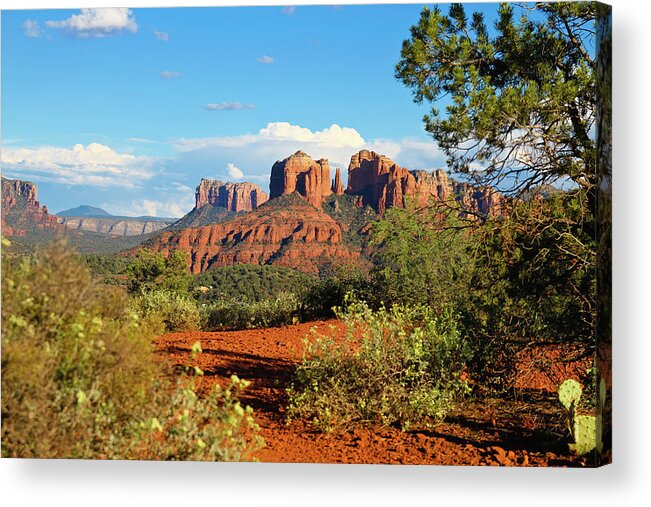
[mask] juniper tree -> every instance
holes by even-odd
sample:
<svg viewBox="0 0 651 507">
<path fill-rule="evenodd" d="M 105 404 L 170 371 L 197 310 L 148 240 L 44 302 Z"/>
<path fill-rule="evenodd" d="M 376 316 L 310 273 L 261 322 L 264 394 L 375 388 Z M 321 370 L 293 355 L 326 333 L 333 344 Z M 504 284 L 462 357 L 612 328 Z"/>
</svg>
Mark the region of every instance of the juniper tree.
<svg viewBox="0 0 651 507">
<path fill-rule="evenodd" d="M 522 15 L 516 19 L 513 4 L 501 3 L 493 29 L 489 30 L 482 13 L 476 12 L 469 19 L 462 5 L 452 4 L 446 17 L 439 8 L 424 8 L 418 24 L 411 28 L 411 38 L 403 42 L 400 61 L 396 67 L 396 77 L 412 90 L 416 103 L 431 102 L 434 106 L 424 118 L 425 127 L 447 155 L 449 167 L 456 172 L 471 174 L 478 182 L 495 185 L 505 192 L 513 193 L 544 184 L 557 184 L 568 181 L 592 194 L 595 181 L 595 146 L 592 134 L 595 117 L 594 41 L 597 6 L 591 2 L 569 2 L 565 3 L 535 3 L 519 5 Z M 440 111 L 437 103 L 446 102 L 445 111 Z"/>
<path fill-rule="evenodd" d="M 469 292 L 473 336 L 487 344 L 489 339 L 509 336 L 522 339 L 536 338 L 577 343 L 587 355 L 594 351 L 595 286 L 596 116 L 598 103 L 596 81 L 596 24 L 608 8 L 592 2 L 500 4 L 494 24 L 490 28 L 480 11 L 468 17 L 461 4 L 451 4 L 447 16 L 438 8 L 424 8 L 417 24 L 411 28 L 410 38 L 403 42 L 400 60 L 396 67 L 396 77 L 412 90 L 415 102 L 433 106 L 424 119 L 425 127 L 447 156 L 449 168 L 480 184 L 496 186 L 502 192 L 519 198 L 511 201 L 512 213 L 486 224 L 474 236 L 479 254 Z"/>
</svg>

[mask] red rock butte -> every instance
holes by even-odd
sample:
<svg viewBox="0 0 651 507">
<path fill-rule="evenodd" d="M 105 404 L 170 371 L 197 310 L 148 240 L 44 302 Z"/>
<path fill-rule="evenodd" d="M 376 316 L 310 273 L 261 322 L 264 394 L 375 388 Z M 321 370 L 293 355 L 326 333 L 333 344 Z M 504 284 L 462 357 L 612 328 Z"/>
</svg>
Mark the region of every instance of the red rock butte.
<svg viewBox="0 0 651 507">
<path fill-rule="evenodd" d="M 27 230 L 40 229 L 46 228 L 60 230 L 65 229 L 64 225 L 58 223 L 57 215 L 49 215 L 47 206 L 41 206 L 38 200 L 38 190 L 36 185 L 32 182 L 17 180 L 12 180 L 2 177 L 1 203 L 2 211 L 2 234 L 6 236 L 24 236 Z"/>
<path fill-rule="evenodd" d="M 271 171 L 270 186 L 270 199 L 283 195 L 297 192 L 308 202 L 317 208 L 321 208 L 323 199 L 331 194 L 330 168 L 328 160 L 322 159 L 316 161 L 302 151 L 298 151 L 289 157 L 274 164 Z"/>
<path fill-rule="evenodd" d="M 257 185 L 249 182 L 235 183 L 224 183 L 218 180 L 202 179 L 195 192 L 195 197 L 196 201 L 195 208 L 200 208 L 206 205 L 219 206 L 223 207 L 231 211 L 238 212 L 243 211 L 247 212 L 256 209 L 268 200 L 268 195 Z"/>
<path fill-rule="evenodd" d="M 370 206 L 380 213 L 384 213 L 390 207 L 405 207 L 410 199 L 418 206 L 427 205 L 430 200 L 441 202 L 452 200 L 457 200 L 466 211 L 492 215 L 500 215 L 504 201 L 504 196 L 493 189 L 485 187 L 475 187 L 467 183 L 460 183 L 448 178 L 446 172 L 439 169 L 430 173 L 425 171 L 410 171 L 399 166 L 389 158 L 368 150 L 362 150 L 352 156 L 348 170 L 348 186 L 345 193 L 359 196 L 360 204 Z"/>
</svg>

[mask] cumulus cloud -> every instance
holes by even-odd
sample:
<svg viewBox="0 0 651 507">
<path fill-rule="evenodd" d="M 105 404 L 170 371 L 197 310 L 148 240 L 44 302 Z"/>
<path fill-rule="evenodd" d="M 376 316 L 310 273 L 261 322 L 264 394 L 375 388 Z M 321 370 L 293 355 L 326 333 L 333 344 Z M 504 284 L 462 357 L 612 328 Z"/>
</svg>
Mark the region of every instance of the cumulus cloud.
<svg viewBox="0 0 651 507">
<path fill-rule="evenodd" d="M 252 104 L 245 104 L 237 101 L 235 102 L 209 103 L 205 105 L 205 109 L 209 111 L 239 110 L 246 109 L 253 109 L 255 106 Z"/>
<path fill-rule="evenodd" d="M 169 41 L 169 34 L 166 32 L 158 31 L 154 31 L 154 35 L 156 38 L 157 39 L 165 42 Z"/>
<path fill-rule="evenodd" d="M 228 163 L 227 166 L 227 172 L 229 177 L 233 179 L 240 179 L 244 178 L 244 172 L 234 164 L 232 163 Z"/>
<path fill-rule="evenodd" d="M 180 218 L 191 210 L 194 205 L 194 200 L 189 204 L 175 199 L 167 200 L 143 199 L 141 200 L 134 200 L 129 204 L 125 205 L 110 205 L 104 208 L 113 214 L 125 215 L 124 210 L 126 209 L 126 216 L 146 216 L 163 217 Z"/>
<path fill-rule="evenodd" d="M 86 145 L 76 144 L 71 149 L 49 146 L 43 146 L 35 148 L 3 148 L 1 158 L 3 173 L 19 178 L 27 175 L 40 181 L 63 183 L 69 185 L 87 185 L 99 187 L 114 187 L 139 188 L 143 182 L 151 178 L 155 172 L 153 167 L 156 159 L 117 152 L 107 146 L 96 143 Z"/>
<path fill-rule="evenodd" d="M 264 64 L 273 64 L 275 59 L 267 55 L 263 55 L 262 57 L 256 59 L 257 62 Z"/>
<path fill-rule="evenodd" d="M 32 38 L 37 38 L 41 36 L 43 32 L 38 21 L 29 19 L 24 21 L 23 25 L 25 36 Z"/>
<path fill-rule="evenodd" d="M 72 15 L 71 17 L 61 21 L 52 20 L 46 21 L 46 26 L 54 28 L 59 28 L 70 34 L 80 37 L 103 37 L 124 31 L 137 32 L 138 28 L 133 12 L 127 8 L 82 8 L 79 14 Z"/>
<path fill-rule="evenodd" d="M 295 6 L 286 6 L 280 11 L 284 14 L 290 16 L 295 12 L 296 8 Z"/>
<path fill-rule="evenodd" d="M 101 207 L 113 214 L 123 216 L 150 216 L 180 218 L 192 209 L 195 203 L 195 198 L 194 189 L 178 181 L 172 181 L 170 182 L 163 182 L 150 188 L 150 193 L 146 196 L 118 202 L 104 203 Z"/>
<path fill-rule="evenodd" d="M 171 79 L 176 78 L 181 76 L 182 74 L 178 72 L 166 70 L 167 71 L 164 71 L 160 72 L 160 76 L 166 79 Z"/>
</svg>

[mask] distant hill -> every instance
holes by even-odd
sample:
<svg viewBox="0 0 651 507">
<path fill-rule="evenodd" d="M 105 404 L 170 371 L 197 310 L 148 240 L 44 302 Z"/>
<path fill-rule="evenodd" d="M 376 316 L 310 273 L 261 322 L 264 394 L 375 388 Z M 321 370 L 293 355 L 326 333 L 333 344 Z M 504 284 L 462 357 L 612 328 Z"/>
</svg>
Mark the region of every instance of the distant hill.
<svg viewBox="0 0 651 507">
<path fill-rule="evenodd" d="M 110 218 L 118 220 L 136 220 L 143 221 L 164 222 L 171 223 L 177 220 L 178 217 L 160 217 L 144 215 L 146 216 L 132 216 L 114 215 L 101 208 L 88 205 L 82 205 L 56 213 L 58 217 Z"/>
<path fill-rule="evenodd" d="M 113 215 L 100 208 L 87 205 L 80 205 L 80 206 L 58 212 L 56 215 L 63 217 L 112 217 Z"/>
</svg>

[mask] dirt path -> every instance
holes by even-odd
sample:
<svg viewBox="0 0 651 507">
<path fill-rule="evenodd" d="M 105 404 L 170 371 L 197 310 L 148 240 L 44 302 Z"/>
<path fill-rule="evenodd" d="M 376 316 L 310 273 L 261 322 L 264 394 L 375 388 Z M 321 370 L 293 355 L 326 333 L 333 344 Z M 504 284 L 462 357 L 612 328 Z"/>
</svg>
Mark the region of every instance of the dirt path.
<svg viewBox="0 0 651 507">
<path fill-rule="evenodd" d="M 242 400 L 253 407 L 267 446 L 256 454 L 259 461 L 268 462 L 430 464 L 443 465 L 580 466 L 586 463 L 567 454 L 555 436 L 549 434 L 550 422 L 557 412 L 549 400 L 541 399 L 515 402 L 483 401 L 481 406 L 469 402 L 460 407 L 434 430 L 402 432 L 394 428 L 366 427 L 339 434 L 322 434 L 307 423 L 298 421 L 286 425 L 284 410 L 286 399 L 285 391 L 295 367 L 301 359 L 304 339 L 313 327 L 321 333 L 337 337 L 343 334 L 343 324 L 333 319 L 277 328 L 222 332 L 191 332 L 167 334 L 157 338 L 157 349 L 177 364 L 186 364 L 193 343 L 200 341 L 203 350 L 194 361 L 206 374 L 200 378 L 200 386 L 205 388 L 214 382 L 225 383 L 232 373 L 252 382 Z"/>
</svg>

